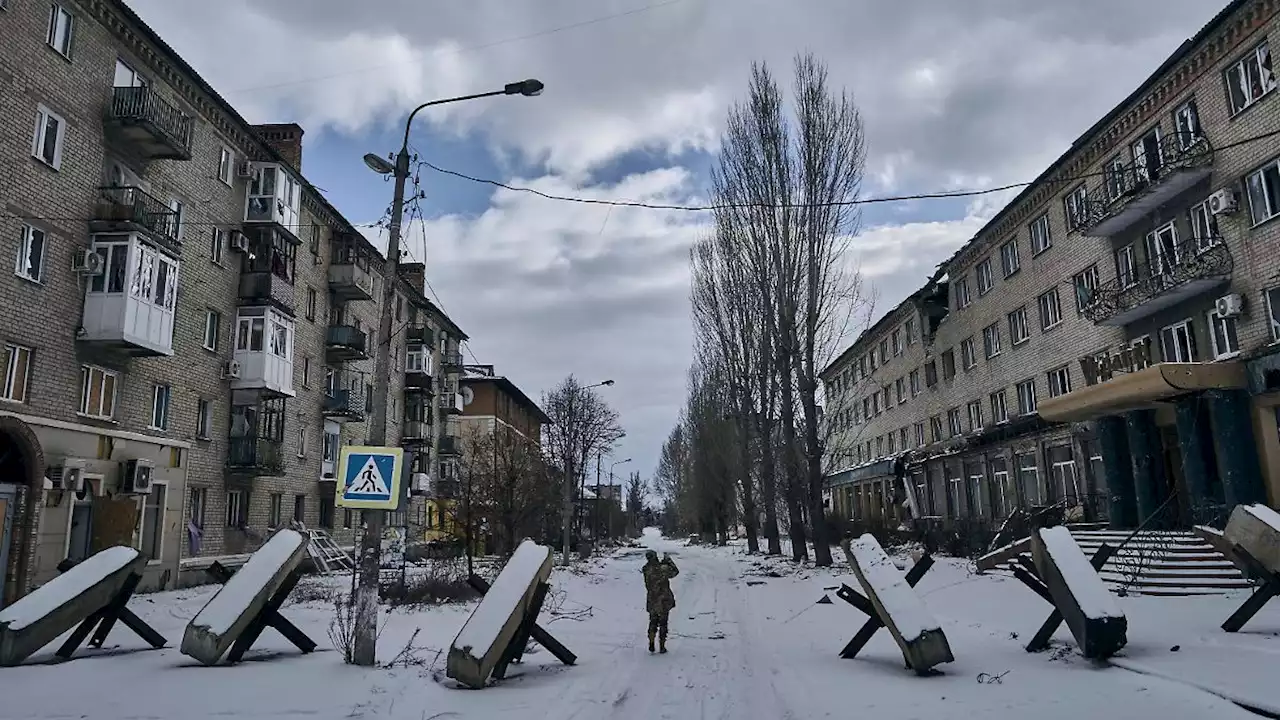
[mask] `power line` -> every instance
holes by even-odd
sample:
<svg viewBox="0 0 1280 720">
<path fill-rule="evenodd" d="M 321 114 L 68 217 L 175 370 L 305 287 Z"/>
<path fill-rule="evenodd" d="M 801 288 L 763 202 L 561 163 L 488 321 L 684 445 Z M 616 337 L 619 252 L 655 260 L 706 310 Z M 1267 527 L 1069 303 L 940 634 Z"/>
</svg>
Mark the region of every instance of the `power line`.
<svg viewBox="0 0 1280 720">
<path fill-rule="evenodd" d="M 943 199 L 982 196 L 1036 185 L 1037 181 L 1027 181 L 979 190 L 948 191 L 875 197 L 817 203 L 796 203 L 786 204 L 764 203 L 731 203 L 699 205 L 667 204 L 556 195 L 528 187 L 510 185 L 499 181 L 472 176 L 461 172 L 440 167 L 426 161 L 419 161 L 419 166 L 428 168 L 442 174 L 452 176 L 479 184 L 484 184 L 516 192 L 528 193 L 549 200 L 592 205 L 672 211 L 703 212 L 731 209 L 770 208 L 785 208 L 798 209 L 878 204 L 933 199 Z M 1207 154 L 1211 157 L 1230 149 L 1280 135 L 1279 129 L 1210 149 Z M 1042 184 L 1066 184 L 1111 175 L 1107 169 L 1080 175 L 1039 181 Z"/>
<path fill-rule="evenodd" d="M 621 12 L 555 27 L 528 34 L 504 38 L 473 45 L 461 47 L 448 51 L 457 54 L 481 50 L 552 35 L 567 31 L 652 11 L 656 9 L 681 3 L 686 0 L 664 0 L 664 1 Z M 399 64 L 385 64 L 377 66 L 371 66 L 324 75 L 271 84 L 235 89 L 230 92 L 253 92 L 305 84 L 341 77 L 384 70 L 399 66 Z"/>
</svg>

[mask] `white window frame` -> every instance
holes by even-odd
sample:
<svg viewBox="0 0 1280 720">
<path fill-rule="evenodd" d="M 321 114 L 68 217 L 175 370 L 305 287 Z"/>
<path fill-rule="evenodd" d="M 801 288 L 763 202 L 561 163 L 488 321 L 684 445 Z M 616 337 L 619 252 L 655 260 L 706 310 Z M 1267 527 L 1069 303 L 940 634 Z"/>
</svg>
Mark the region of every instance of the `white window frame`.
<svg viewBox="0 0 1280 720">
<path fill-rule="evenodd" d="M 116 62 L 115 75 L 113 79 L 113 87 L 122 88 L 147 87 L 147 80 L 133 66 L 121 59 L 117 58 Z M 127 75 L 123 83 L 121 81 L 121 74 Z"/>
<path fill-rule="evenodd" d="M 915 446 L 918 447 L 923 447 L 926 443 L 925 423 L 922 421 L 914 424 Z"/>
<path fill-rule="evenodd" d="M 1182 260 L 1176 223 L 1170 221 L 1148 233 L 1145 237 L 1149 272 L 1153 275 L 1167 275 L 1172 273 Z"/>
<path fill-rule="evenodd" d="M 1263 65 L 1273 63 L 1269 51 L 1269 42 L 1265 39 L 1224 71 L 1224 78 L 1227 85 L 1229 106 L 1232 115 L 1242 112 L 1266 97 L 1275 89 L 1277 84 L 1273 64 L 1269 74 L 1264 76 Z M 1262 89 L 1256 95 L 1249 81 L 1249 73 L 1252 68 L 1256 74 Z M 1239 97 L 1233 90 L 1239 90 Z"/>
<path fill-rule="evenodd" d="M 1119 248 L 1114 253 L 1114 259 L 1118 281 L 1123 289 L 1131 288 L 1137 284 L 1137 263 L 1132 242 Z"/>
<path fill-rule="evenodd" d="M 967 277 L 961 277 L 956 279 L 955 284 L 955 300 L 957 309 L 962 309 L 967 307 L 972 303 Z"/>
<path fill-rule="evenodd" d="M 166 508 L 169 498 L 169 489 L 167 481 L 152 481 L 152 492 L 139 498 L 139 528 L 137 549 L 144 553 L 145 538 L 149 528 L 146 521 L 147 517 L 147 509 L 150 502 L 156 499 L 158 510 L 158 527 L 154 553 L 155 557 L 147 557 L 147 565 L 154 565 L 163 563 L 165 542 L 165 520 Z M 157 493 L 155 488 L 165 488 L 162 492 Z"/>
<path fill-rule="evenodd" d="M 919 368 L 912 370 L 909 375 L 909 382 L 911 397 L 913 398 L 918 396 L 922 393 L 921 378 L 921 373 Z"/>
<path fill-rule="evenodd" d="M 1037 301 L 1042 332 L 1052 329 L 1061 324 L 1063 320 L 1058 289 L 1054 287 L 1038 296 Z"/>
<path fill-rule="evenodd" d="M 1069 231 L 1079 228 L 1085 214 L 1088 192 L 1086 184 L 1081 183 L 1065 195 L 1063 199 L 1066 224 Z"/>
<path fill-rule="evenodd" d="M 220 333 L 222 318 L 221 313 L 213 309 L 206 309 L 206 314 L 204 332 L 202 342 L 202 347 L 207 350 L 212 351 L 217 351 L 220 339 Z"/>
<path fill-rule="evenodd" d="M 1182 103 L 1174 110 L 1173 117 L 1175 130 L 1178 136 L 1180 147 L 1184 150 L 1191 148 L 1203 139 L 1203 132 L 1200 121 L 1196 99 L 1192 97 Z"/>
<path fill-rule="evenodd" d="M 1028 379 L 1016 384 L 1016 393 L 1018 397 L 1018 409 L 1020 415 L 1032 415 L 1038 413 L 1038 399 L 1036 395 L 1036 391 L 1034 379 Z M 1029 393 L 1024 398 L 1024 389 L 1029 389 Z"/>
<path fill-rule="evenodd" d="M 308 427 L 304 425 L 298 426 L 297 449 L 296 454 L 298 458 L 306 458 L 307 443 Z"/>
<path fill-rule="evenodd" d="M 61 5 L 54 2 L 51 7 L 46 40 L 48 46 L 69 60 L 72 55 L 72 48 L 74 40 L 76 20 L 74 14 Z"/>
<path fill-rule="evenodd" d="M 901 334 L 901 329 L 894 329 L 891 334 L 893 354 L 896 357 L 900 356 L 903 352 L 903 346 Z"/>
<path fill-rule="evenodd" d="M 965 371 L 971 370 L 977 366 L 978 362 L 976 355 L 976 345 L 974 336 L 970 336 L 961 341 L 961 354 L 962 366 Z"/>
<path fill-rule="evenodd" d="M 998 356 L 1002 353 L 1002 346 L 999 329 L 999 323 L 995 322 L 983 328 L 984 342 L 984 354 L 988 360 Z"/>
<path fill-rule="evenodd" d="M 82 364 L 81 369 L 81 394 L 78 414 L 87 417 L 105 420 L 112 420 L 117 406 L 119 391 L 119 373 L 96 365 Z M 91 389 L 95 382 L 99 387 L 99 400 L 97 409 L 90 407 Z M 109 407 L 104 407 L 107 401 L 105 390 L 108 378 L 111 382 L 111 395 L 109 399 Z"/>
<path fill-rule="evenodd" d="M 65 119 L 43 104 L 37 105 L 36 120 L 32 140 L 31 155 L 40 162 L 56 170 L 60 169 L 62 164 L 67 125 Z M 53 148 L 53 158 L 46 158 L 44 152 L 50 120 L 54 121 L 56 135 Z"/>
<path fill-rule="evenodd" d="M 904 333 L 906 336 L 906 345 L 911 347 L 915 342 L 915 318 L 908 318 L 904 324 Z"/>
<path fill-rule="evenodd" d="M 1161 356 L 1165 362 L 1194 362 L 1195 356 L 1195 349 L 1194 328 L 1191 318 L 1161 328 L 1159 335 Z M 1176 353 L 1170 353 L 1169 345 L 1166 341 L 1166 331 L 1175 344 L 1181 339 L 1186 338 L 1186 358 L 1180 346 L 1175 345 Z"/>
<path fill-rule="evenodd" d="M 163 431 L 167 431 L 171 420 L 172 400 L 172 386 L 158 383 L 153 385 L 151 414 L 149 422 L 148 429 Z"/>
<path fill-rule="evenodd" d="M 1016 347 L 1030 340 L 1029 327 L 1027 317 L 1026 306 L 1024 305 L 1007 314 L 1007 318 L 1011 340 L 1011 345 Z"/>
<path fill-rule="evenodd" d="M 1222 242 L 1221 235 L 1216 216 L 1210 209 L 1207 199 L 1189 208 L 1188 213 L 1188 218 L 1192 236 L 1197 253 L 1202 253 Z"/>
<path fill-rule="evenodd" d="M 1006 391 L 1003 388 L 990 394 L 989 398 L 991 407 L 992 419 L 995 424 L 1001 424 L 1007 422 L 1009 418 L 1008 413 Z"/>
<path fill-rule="evenodd" d="M 1219 316 L 1216 309 L 1210 311 L 1207 315 L 1209 334 L 1214 360 L 1219 361 L 1237 358 L 1240 354 L 1239 324 L 1237 318 L 1233 316 Z M 1234 347 L 1221 348 L 1219 344 L 1218 333 L 1220 324 L 1222 329 L 1224 343 L 1230 345 L 1234 335 Z"/>
<path fill-rule="evenodd" d="M 247 509 L 245 505 L 247 498 L 244 492 L 240 490 L 230 490 L 226 492 L 226 498 L 224 518 L 225 527 L 237 528 L 240 527 L 239 520 L 243 517 L 247 519 Z"/>
<path fill-rule="evenodd" d="M 209 439 L 211 436 L 212 412 L 212 402 L 205 398 L 198 398 L 197 402 L 195 436 L 199 439 Z"/>
<path fill-rule="evenodd" d="M 44 272 L 49 244 L 49 237 L 47 232 L 42 229 L 23 223 L 20 227 L 20 233 L 18 251 L 15 259 L 14 274 L 23 279 L 38 284 L 43 284 L 45 276 Z M 31 260 L 32 249 L 38 237 L 39 252 L 33 267 Z"/>
<path fill-rule="evenodd" d="M 1047 212 L 1042 214 L 1031 222 L 1028 227 L 1033 258 L 1049 250 L 1053 245 L 1049 215 Z"/>
<path fill-rule="evenodd" d="M 977 264 L 975 271 L 977 285 L 979 296 L 983 296 L 994 287 L 994 275 L 991 257 L 986 257 Z"/>
<path fill-rule="evenodd" d="M 234 182 L 233 179 L 236 160 L 235 152 L 225 145 L 219 146 L 219 162 L 217 172 L 217 178 L 227 186 L 232 187 Z"/>
<path fill-rule="evenodd" d="M 966 408 L 971 432 L 979 432 L 984 428 L 982 404 L 980 400 L 973 400 L 968 403 Z"/>
<path fill-rule="evenodd" d="M 1049 397 L 1056 397 L 1067 394 L 1071 392 L 1071 386 L 1070 369 L 1068 365 L 1065 365 L 1049 370 L 1046 374 L 1049 391 Z"/>
<path fill-rule="evenodd" d="M 1271 342 L 1276 343 L 1280 342 L 1280 287 L 1274 287 L 1265 290 L 1264 293 L 1268 310 L 1268 317 L 1270 332 Z"/>
<path fill-rule="evenodd" d="M 0 400 L 16 403 L 25 403 L 28 396 L 33 353 L 32 348 L 12 343 L 6 343 L 4 348 L 5 352 L 5 370 L 2 387 L 0 387 Z"/>
<path fill-rule="evenodd" d="M 172 196 L 169 201 L 169 207 L 174 213 L 174 232 L 173 239 L 182 242 L 185 217 L 185 203 L 180 199 Z"/>
<path fill-rule="evenodd" d="M 1275 203 L 1273 199 L 1280 196 L 1280 160 L 1273 160 L 1246 175 L 1245 186 L 1250 208 L 1250 218 L 1254 227 L 1280 215 L 1280 204 Z M 1273 186 L 1269 192 L 1267 188 L 1269 184 Z"/>
<path fill-rule="evenodd" d="M 1088 304 L 1086 297 L 1081 291 L 1087 291 L 1090 301 L 1100 285 L 1100 276 L 1098 267 L 1095 263 L 1073 276 L 1073 288 L 1075 296 L 1077 313 L 1081 315 Z"/>
<path fill-rule="evenodd" d="M 1005 278 L 1008 278 L 1020 270 L 1020 258 L 1017 241 L 1016 237 L 1000 245 L 1000 252 L 1002 263 L 1002 270 Z"/>
<path fill-rule="evenodd" d="M 948 409 L 947 418 L 947 425 L 951 437 L 956 437 L 964 434 L 963 419 L 960 408 L 957 407 Z"/>
<path fill-rule="evenodd" d="M 225 249 L 227 245 L 227 232 L 224 228 L 214 227 L 210 241 L 210 259 L 212 263 L 222 265 Z"/>
</svg>

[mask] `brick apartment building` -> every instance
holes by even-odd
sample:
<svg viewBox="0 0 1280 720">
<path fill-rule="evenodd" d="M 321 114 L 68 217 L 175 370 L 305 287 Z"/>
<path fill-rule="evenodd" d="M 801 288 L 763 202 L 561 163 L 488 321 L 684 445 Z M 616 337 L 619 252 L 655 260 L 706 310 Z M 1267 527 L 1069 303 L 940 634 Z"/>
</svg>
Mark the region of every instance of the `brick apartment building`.
<svg viewBox="0 0 1280 720">
<path fill-rule="evenodd" d="M 211 560 L 250 552 L 291 519 L 331 530 L 340 544 L 351 544 L 358 519 L 333 507 L 338 446 L 366 442 L 367 425 L 381 291 L 382 258 L 367 239 L 302 176 L 302 129 L 293 124 L 251 126 L 119 0 L 9 0 L 0 7 L 0 107 L 11 121 L 0 128 L 0 235 L 15 272 L 0 284 L 4 371 L 0 397 L 0 567 L 6 571 L 0 605 L 56 575 L 56 564 L 120 542 L 137 546 L 153 559 L 143 585 L 169 588 Z M 387 437 L 418 452 L 415 474 L 453 473 L 457 430 L 445 419 L 456 405 L 462 331 L 425 297 L 422 265 L 402 266 L 392 343 L 393 373 Z M 420 498 L 391 520 L 394 526 L 421 522 L 426 503 Z"/>
<path fill-rule="evenodd" d="M 1076 140 L 1071 148 L 940 267 L 932 279 L 864 333 L 822 373 L 830 428 L 828 485 L 835 510 L 847 517 L 1003 518 L 1016 506 L 1061 504 L 1073 516 L 1131 528 L 1155 516 L 1164 525 L 1217 522 L 1238 502 L 1280 501 L 1280 253 L 1280 115 L 1269 42 L 1280 41 L 1280 1 L 1237 0 L 1177 50 L 1141 87 Z"/>
</svg>

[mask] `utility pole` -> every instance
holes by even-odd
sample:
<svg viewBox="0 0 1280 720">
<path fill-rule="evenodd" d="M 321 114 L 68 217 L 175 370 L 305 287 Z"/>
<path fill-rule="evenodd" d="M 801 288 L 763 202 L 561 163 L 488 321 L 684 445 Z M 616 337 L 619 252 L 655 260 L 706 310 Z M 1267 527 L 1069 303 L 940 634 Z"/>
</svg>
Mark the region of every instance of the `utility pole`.
<svg viewBox="0 0 1280 720">
<path fill-rule="evenodd" d="M 374 366 L 374 385 L 371 405 L 372 409 L 367 442 L 372 446 L 386 446 L 387 411 L 390 382 L 390 362 L 403 214 L 406 182 L 410 175 L 409 136 L 412 122 L 417 113 L 428 107 L 466 100 L 501 95 L 535 96 L 543 92 L 543 83 L 532 79 L 506 85 L 503 90 L 432 101 L 418 106 L 409 115 L 405 125 L 403 141 L 393 166 L 380 156 L 371 153 L 364 155 L 364 162 L 374 172 L 394 175 L 394 191 L 389 226 L 387 251 L 382 273 L 382 294 Z M 355 665 L 372 666 L 376 663 L 376 645 L 379 604 L 379 578 L 384 510 L 363 510 L 362 514 L 363 526 L 358 571 L 358 581 L 353 600 L 355 608 L 353 659 Z"/>
<path fill-rule="evenodd" d="M 566 443 L 564 478 L 562 497 L 562 565 L 567 566 L 570 562 L 570 549 L 574 516 L 573 497 L 573 488 L 576 483 L 573 468 L 577 450 L 575 442 L 578 424 L 575 411 L 575 403 L 578 395 L 594 388 L 612 386 L 615 382 L 611 379 L 580 388 L 572 388 L 567 400 L 565 433 Z"/>
</svg>

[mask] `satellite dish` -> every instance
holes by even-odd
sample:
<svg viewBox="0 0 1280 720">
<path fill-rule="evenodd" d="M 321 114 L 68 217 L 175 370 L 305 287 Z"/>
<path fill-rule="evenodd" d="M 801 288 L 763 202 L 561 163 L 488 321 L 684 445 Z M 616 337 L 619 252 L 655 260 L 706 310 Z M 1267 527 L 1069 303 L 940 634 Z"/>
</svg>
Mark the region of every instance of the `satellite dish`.
<svg viewBox="0 0 1280 720">
<path fill-rule="evenodd" d="M 474 392 L 470 386 L 463 386 L 461 389 L 461 393 L 463 401 L 463 405 L 466 406 L 470 405 L 474 399 Z"/>
</svg>

